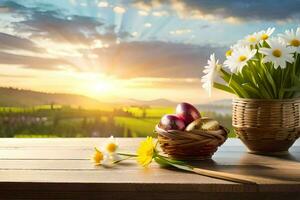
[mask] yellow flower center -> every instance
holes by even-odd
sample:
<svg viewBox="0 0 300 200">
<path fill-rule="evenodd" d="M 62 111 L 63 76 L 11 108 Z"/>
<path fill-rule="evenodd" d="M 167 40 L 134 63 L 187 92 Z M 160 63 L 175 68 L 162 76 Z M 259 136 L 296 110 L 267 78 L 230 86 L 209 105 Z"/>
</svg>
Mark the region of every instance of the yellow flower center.
<svg viewBox="0 0 300 200">
<path fill-rule="evenodd" d="M 103 159 L 104 156 L 103 156 L 102 152 L 101 152 L 97 150 L 96 151 L 93 158 L 94 162 L 100 164 L 100 163 Z"/>
<path fill-rule="evenodd" d="M 232 49 L 228 50 L 226 53 L 226 57 L 227 57 L 231 56 L 232 52 Z"/>
<path fill-rule="evenodd" d="M 256 38 L 253 36 L 252 36 L 248 38 L 249 42 L 253 43 L 256 42 Z"/>
<path fill-rule="evenodd" d="M 275 49 L 272 53 L 273 56 L 276 57 L 281 57 L 282 53 L 281 50 L 277 49 Z"/>
<path fill-rule="evenodd" d="M 261 39 L 263 40 L 267 40 L 269 37 L 269 35 L 268 35 L 264 33 L 263 35 L 262 33 Z"/>
<path fill-rule="evenodd" d="M 296 39 L 293 39 L 290 43 L 291 45 L 295 47 L 299 47 L 300 45 L 300 41 Z"/>
<path fill-rule="evenodd" d="M 111 153 L 116 151 L 117 147 L 118 146 L 114 143 L 109 143 L 106 148 L 108 152 L 110 152 Z"/>
<path fill-rule="evenodd" d="M 241 55 L 238 60 L 238 61 L 242 62 L 246 60 L 248 58 L 246 56 L 242 55 Z"/>
</svg>

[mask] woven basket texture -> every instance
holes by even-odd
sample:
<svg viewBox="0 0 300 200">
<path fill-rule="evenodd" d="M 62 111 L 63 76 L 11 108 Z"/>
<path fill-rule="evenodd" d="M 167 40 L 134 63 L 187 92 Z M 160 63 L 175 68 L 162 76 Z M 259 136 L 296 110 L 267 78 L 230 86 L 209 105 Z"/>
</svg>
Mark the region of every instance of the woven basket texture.
<svg viewBox="0 0 300 200">
<path fill-rule="evenodd" d="M 207 159 L 211 158 L 213 154 L 217 151 L 218 147 L 223 144 L 226 140 L 228 135 L 228 130 L 223 127 L 216 131 L 200 131 L 202 130 L 184 131 L 172 130 L 166 131 L 162 129 L 157 125 L 155 129 L 158 136 L 158 140 L 163 151 L 171 157 L 182 160 L 200 160 Z"/>
<path fill-rule="evenodd" d="M 268 152 L 287 151 L 290 146 L 299 138 L 300 134 L 300 99 L 276 100 L 242 99 L 234 99 L 233 101 L 232 122 L 235 132 L 238 136 L 246 145 L 250 150 L 260 152 Z"/>
</svg>

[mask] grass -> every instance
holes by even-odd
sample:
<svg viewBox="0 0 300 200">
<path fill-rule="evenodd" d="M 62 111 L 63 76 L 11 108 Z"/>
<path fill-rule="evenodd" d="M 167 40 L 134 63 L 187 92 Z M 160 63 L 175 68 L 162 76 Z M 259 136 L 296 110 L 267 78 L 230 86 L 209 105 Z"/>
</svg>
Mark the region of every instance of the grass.
<svg viewBox="0 0 300 200">
<path fill-rule="evenodd" d="M 20 113 L 25 112 L 31 112 L 35 110 L 42 110 L 59 109 L 63 107 L 60 105 L 56 105 L 56 104 L 54 105 L 42 105 L 30 107 L 0 107 L 0 113 L 3 112 L 5 112 Z"/>
<path fill-rule="evenodd" d="M 152 108 L 147 110 L 147 117 L 152 118 L 152 117 L 156 117 L 160 118 L 164 115 L 167 114 L 171 114 L 175 112 L 175 109 L 173 108 L 165 107 L 167 108 L 161 107 L 154 107 Z"/>
<path fill-rule="evenodd" d="M 107 112 L 94 109 L 87 109 L 67 107 L 56 105 L 40 105 L 42 106 L 29 107 L 25 108 L 21 107 L 0 107 L 0 136 L 3 137 L 91 137 L 98 136 L 105 137 L 112 134 L 118 137 L 142 137 L 152 135 L 156 124 L 159 123 L 161 117 L 165 114 L 170 114 L 175 112 L 174 107 L 136 107 L 138 106 L 125 107 L 120 110 L 114 110 L 114 112 Z M 231 125 L 231 116 L 212 112 L 210 113 L 202 113 L 203 116 L 207 116 L 216 119 L 223 125 L 232 130 Z M 45 118 L 45 121 L 36 122 L 36 118 Z M 228 137 L 235 137 L 232 131 Z"/>
<path fill-rule="evenodd" d="M 171 114 L 175 112 L 175 109 L 171 107 L 153 107 L 149 108 L 135 107 L 127 107 L 123 108 L 124 111 L 129 113 L 133 115 L 135 117 L 143 117 L 145 111 L 145 117 L 150 118 L 159 118 L 166 114 Z"/>
<path fill-rule="evenodd" d="M 125 128 L 124 131 L 124 137 L 142 137 L 146 136 L 153 135 L 153 132 L 155 125 L 159 122 L 159 118 L 146 119 L 142 119 L 127 117 L 115 117 L 115 122 L 116 124 Z"/>
</svg>

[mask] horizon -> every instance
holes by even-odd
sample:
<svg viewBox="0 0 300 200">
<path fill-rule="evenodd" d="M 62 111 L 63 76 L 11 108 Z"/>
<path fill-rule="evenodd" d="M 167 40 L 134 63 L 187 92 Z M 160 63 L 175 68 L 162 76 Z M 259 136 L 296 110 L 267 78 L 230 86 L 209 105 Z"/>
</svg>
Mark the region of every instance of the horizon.
<svg viewBox="0 0 300 200">
<path fill-rule="evenodd" d="M 0 87 L 13 87 L 42 92 L 76 94 L 87 96 L 102 101 L 113 101 L 127 99 L 134 99 L 145 101 L 160 99 L 165 99 L 176 102 L 184 101 L 198 104 L 212 101 L 231 98 L 228 94 L 214 90 L 213 95 L 210 99 L 201 87 L 200 78 L 207 59 L 211 53 L 215 53 L 223 62 L 226 50 L 238 40 L 251 33 L 272 27 L 276 28 L 275 34 L 299 26 L 300 18 L 300 1 L 252 1 L 242 2 L 235 0 L 225 2 L 220 0 L 211 1 L 196 1 L 190 0 L 184 1 L 134 0 L 112 1 L 96 0 L 90 1 L 82 0 L 48 1 L 6 1 L 0 0 Z M 268 5 L 268 10 L 262 9 Z"/>
<path fill-rule="evenodd" d="M 174 101 L 164 98 L 158 98 L 147 100 L 142 100 L 133 98 L 129 98 L 123 99 L 120 101 L 101 101 L 101 99 L 98 99 L 84 95 L 85 94 L 68 93 L 50 92 L 46 92 L 35 90 L 26 89 L 22 88 L 8 87 L 0 87 L 0 90 L 3 89 L 13 90 L 23 92 L 21 91 L 30 92 L 53 95 L 76 95 L 83 97 L 88 98 L 92 100 L 98 101 L 100 103 L 121 105 L 126 106 L 124 105 L 130 101 L 134 104 L 129 106 L 134 106 L 135 103 L 148 102 L 163 100 L 161 101 L 167 101 L 171 103 L 176 104 L 180 103 L 181 102 Z M 230 98 L 226 98 L 218 100 L 199 102 L 196 104 L 195 105 L 209 104 L 217 102 L 231 100 Z M 148 104 L 144 104 L 147 105 L 152 106 L 154 105 Z M 224 104 L 217 104 L 220 105 L 226 105 Z"/>
</svg>

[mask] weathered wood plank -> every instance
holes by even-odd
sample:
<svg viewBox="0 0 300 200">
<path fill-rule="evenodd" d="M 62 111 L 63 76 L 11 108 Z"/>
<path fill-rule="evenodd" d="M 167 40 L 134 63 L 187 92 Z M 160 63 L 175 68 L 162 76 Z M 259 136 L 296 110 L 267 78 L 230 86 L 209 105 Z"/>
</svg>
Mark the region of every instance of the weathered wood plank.
<svg viewBox="0 0 300 200">
<path fill-rule="evenodd" d="M 291 170 L 300 168 L 300 164 L 298 161 L 284 160 L 272 157 L 253 155 L 249 154 L 244 156 L 243 160 L 233 159 L 230 160 L 230 155 L 235 157 L 235 155 L 224 153 L 220 153 L 219 155 L 214 157 L 213 160 L 209 160 L 196 162 L 192 163 L 193 165 L 201 167 L 219 170 L 253 170 L 257 171 L 282 170 Z M 88 158 L 84 159 L 42 159 L 28 159 L 24 160 L 16 159 L 2 159 L 0 162 L 0 170 L 3 169 L 7 170 L 12 169 L 22 169 L 26 170 L 33 169 L 73 169 L 98 169 L 90 163 Z M 135 163 L 135 161 L 126 161 L 122 164 L 130 165 L 130 168 L 139 168 Z"/>
<path fill-rule="evenodd" d="M 32 161 L 26 160 L 22 166 L 22 162 L 9 160 L 1 163 L 0 176 L 0 181 L 31 181 L 33 177 L 24 177 L 24 174 L 32 172 L 32 174 L 39 174 L 41 170 L 46 173 L 54 173 L 57 171 L 64 171 L 69 172 L 80 171 L 81 174 L 90 174 L 99 175 L 99 182 L 101 182 L 108 177 L 113 180 L 120 181 L 123 173 L 126 173 L 126 178 L 133 180 L 131 176 L 135 177 L 136 174 L 141 174 L 144 170 L 135 165 L 135 161 L 127 162 L 122 165 L 111 168 L 96 167 L 90 164 L 86 160 L 74 161 L 65 160 L 59 161 Z M 259 167 L 248 165 L 243 166 L 239 165 L 229 165 L 207 166 L 202 166 L 203 169 L 208 169 L 242 175 L 248 177 L 260 184 L 281 184 L 300 183 L 300 175 L 299 166 L 292 168 L 281 168 L 281 169 L 269 167 Z M 168 181 L 171 183 L 176 182 L 180 183 L 180 182 L 184 183 L 183 179 L 194 177 L 200 182 L 203 181 L 202 176 L 193 174 L 167 170 L 159 168 L 157 165 L 153 164 L 150 169 L 147 170 L 148 175 L 153 176 L 160 182 Z M 73 177 L 74 180 L 78 178 L 79 183 L 82 177 Z M 49 182 L 54 181 L 55 183 L 55 179 L 48 179 Z M 7 179 L 7 174 L 10 174 L 9 179 Z M 21 176 L 22 180 L 20 180 L 20 173 L 22 173 Z M 39 178 L 41 175 L 35 175 Z M 189 183 L 191 180 L 187 179 Z M 18 173 L 14 174 L 17 170 Z"/>
<path fill-rule="evenodd" d="M 88 148 L 92 146 L 95 146 L 103 144 L 105 142 L 105 138 L 50 138 L 52 139 L 46 138 L 0 138 L 0 148 L 15 147 L 19 148 L 22 147 L 54 147 L 52 146 L 59 147 L 86 147 Z M 243 148 L 244 149 L 246 149 L 239 139 L 235 138 L 230 138 L 224 143 L 222 147 L 231 146 L 236 147 L 234 146 L 239 146 Z M 122 141 L 123 145 L 128 146 L 132 145 L 132 140 L 134 140 L 136 144 L 137 143 L 145 138 L 116 138 Z M 300 140 L 295 141 L 295 146 L 300 146 Z"/>
<path fill-rule="evenodd" d="M 239 140 L 229 139 L 215 155 L 212 160 L 197 162 L 193 164 L 202 168 L 242 175 L 246 177 L 250 177 L 257 182 L 258 186 L 239 184 L 198 175 L 171 170 L 163 169 L 154 164 L 148 169 L 143 169 L 136 165 L 134 160 L 125 162 L 112 168 L 95 167 L 89 162 L 89 157 L 93 152 L 93 147 L 105 143 L 103 138 L 72 138 L 70 139 L 0 139 L 0 199 L 9 199 L 20 193 L 20 197 L 34 199 L 39 197 L 45 199 L 77 197 L 84 199 L 84 195 L 91 194 L 94 198 L 107 197 L 110 192 L 121 198 L 130 195 L 132 199 L 141 198 L 143 194 L 152 194 L 168 199 L 174 198 L 179 199 L 200 198 L 199 194 L 207 199 L 213 197 L 222 199 L 222 195 L 218 197 L 212 192 L 231 192 L 241 199 L 248 199 L 252 192 L 260 191 L 259 195 L 264 193 L 270 198 L 273 194 L 273 199 L 279 199 L 273 192 L 285 192 L 300 193 L 300 145 L 298 141 L 287 156 L 273 157 L 249 154 Z M 129 152 L 134 152 L 141 139 L 123 138 L 119 140 L 122 151 Z M 242 192 L 250 192 L 249 195 L 241 196 Z M 46 196 L 50 192 L 53 196 Z"/>
</svg>

